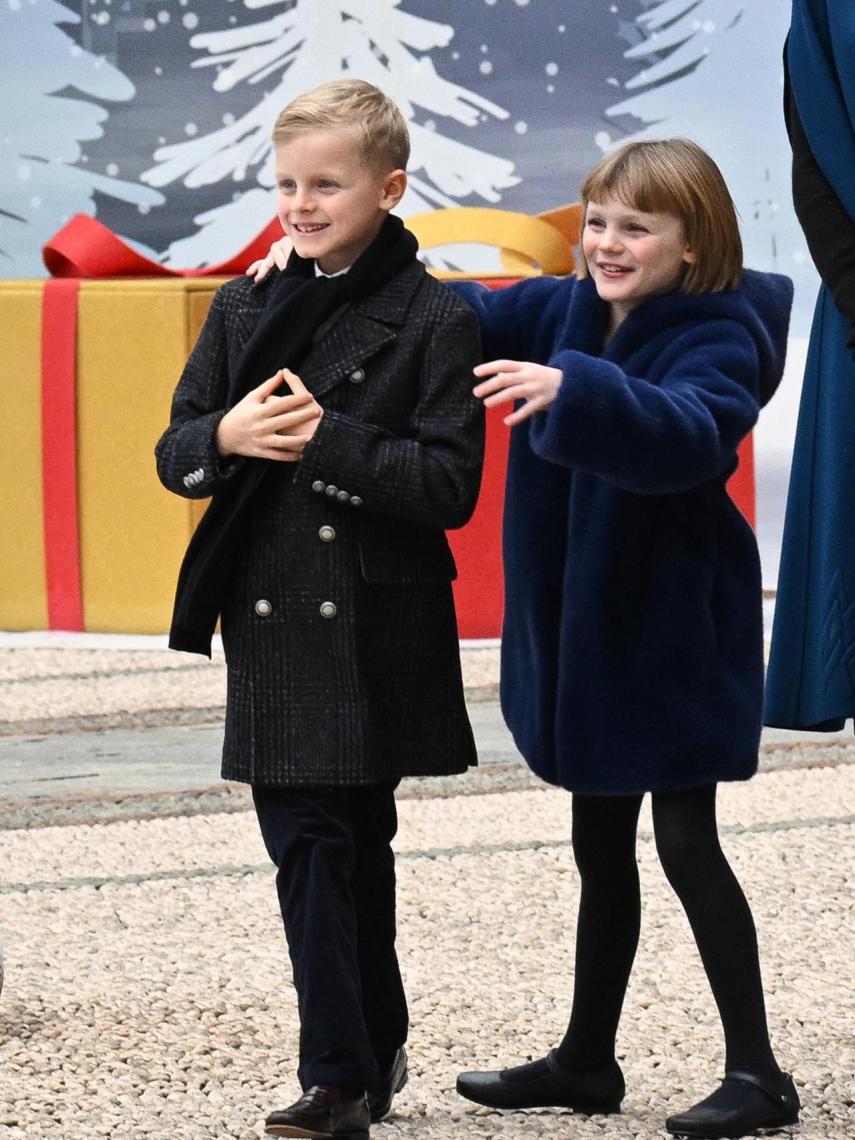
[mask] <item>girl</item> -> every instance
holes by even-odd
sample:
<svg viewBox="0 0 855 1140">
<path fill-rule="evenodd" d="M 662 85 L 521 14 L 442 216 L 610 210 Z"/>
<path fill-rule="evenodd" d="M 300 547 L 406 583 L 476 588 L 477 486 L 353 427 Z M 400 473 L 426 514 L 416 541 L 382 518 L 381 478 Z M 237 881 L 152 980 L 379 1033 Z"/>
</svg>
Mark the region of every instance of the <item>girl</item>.
<svg viewBox="0 0 855 1140">
<path fill-rule="evenodd" d="M 583 259 L 577 279 L 535 278 L 495 293 L 475 283 L 455 286 L 478 312 L 489 362 L 476 367 L 477 393 L 487 406 L 514 402 L 505 513 L 506 600 L 501 687 L 503 712 L 519 748 L 534 772 L 573 793 L 572 848 L 581 879 L 573 1005 L 567 1033 L 547 1058 L 498 1072 L 461 1074 L 456 1087 L 465 1098 L 497 1109 L 561 1105 L 583 1112 L 618 1112 L 625 1084 L 615 1056 L 615 1035 L 639 935 L 640 901 L 635 849 L 637 820 L 644 793 L 651 792 L 656 845 L 664 870 L 686 911 L 722 1019 L 726 1048 L 725 1078 L 713 1095 L 665 1124 L 673 1135 L 702 1138 L 734 1137 L 796 1123 L 800 1104 L 792 1080 L 776 1064 L 767 1029 L 755 931 L 750 908 L 718 842 L 715 802 L 717 781 L 748 779 L 757 769 L 763 678 L 760 570 L 755 538 L 724 487 L 736 464 L 736 450 L 782 377 L 792 287 L 786 278 L 744 270 L 735 209 L 718 167 L 695 143 L 674 139 L 631 143 L 600 162 L 583 183 Z"/>
</svg>

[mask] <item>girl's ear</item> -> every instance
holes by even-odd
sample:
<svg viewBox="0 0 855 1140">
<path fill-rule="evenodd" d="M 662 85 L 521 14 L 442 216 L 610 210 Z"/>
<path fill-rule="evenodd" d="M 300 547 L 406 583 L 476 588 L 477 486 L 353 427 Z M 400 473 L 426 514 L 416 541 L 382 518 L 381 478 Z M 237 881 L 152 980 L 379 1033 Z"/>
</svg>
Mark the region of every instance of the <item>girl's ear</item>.
<svg viewBox="0 0 855 1140">
<path fill-rule="evenodd" d="M 407 173 L 402 169 L 395 169 L 384 176 L 379 206 L 381 210 L 390 211 L 396 206 L 403 196 L 407 186 Z"/>
<path fill-rule="evenodd" d="M 683 259 L 686 263 L 690 264 L 694 264 L 697 260 L 696 256 L 694 252 L 691 248 L 687 246 L 683 254 Z"/>
</svg>

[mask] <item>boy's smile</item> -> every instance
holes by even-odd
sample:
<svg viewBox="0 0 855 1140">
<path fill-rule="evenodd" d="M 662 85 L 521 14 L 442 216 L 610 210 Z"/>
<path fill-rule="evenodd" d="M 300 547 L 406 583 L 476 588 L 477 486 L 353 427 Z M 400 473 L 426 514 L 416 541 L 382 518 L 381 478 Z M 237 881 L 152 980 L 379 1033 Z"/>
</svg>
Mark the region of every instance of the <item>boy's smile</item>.
<svg viewBox="0 0 855 1140">
<path fill-rule="evenodd" d="M 315 259 L 322 272 L 335 273 L 350 267 L 375 238 L 387 214 L 400 200 L 406 185 L 406 176 L 403 170 L 383 172 L 372 166 L 362 153 L 356 128 L 346 126 L 302 131 L 275 146 L 277 181 L 277 212 L 282 226 L 300 257 Z"/>
<path fill-rule="evenodd" d="M 582 238 L 582 247 L 589 271 L 600 297 L 612 306 L 612 332 L 629 312 L 650 297 L 670 292 L 678 287 L 688 264 L 694 261 L 694 255 L 686 242 L 682 220 L 675 215 L 662 212 L 642 212 L 613 197 L 602 203 L 588 202 Z"/>
</svg>

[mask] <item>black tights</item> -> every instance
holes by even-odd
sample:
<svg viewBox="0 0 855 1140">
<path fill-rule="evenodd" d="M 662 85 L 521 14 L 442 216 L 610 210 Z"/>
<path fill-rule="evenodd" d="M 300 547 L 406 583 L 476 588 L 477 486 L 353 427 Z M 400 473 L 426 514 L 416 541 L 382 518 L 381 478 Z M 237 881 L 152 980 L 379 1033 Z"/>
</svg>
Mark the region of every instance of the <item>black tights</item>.
<svg viewBox="0 0 855 1140">
<path fill-rule="evenodd" d="M 779 1072 L 769 1041 L 754 924 L 749 905 L 719 844 L 716 819 L 716 785 L 651 796 L 655 839 L 660 862 L 687 915 L 723 1023 L 727 1070 L 744 1069 L 771 1077 Z M 615 1036 L 639 936 L 640 896 L 635 847 L 641 796 L 573 796 L 572 848 L 582 884 L 577 930 L 574 994 L 570 1024 L 557 1052 L 561 1065 L 575 1071 L 595 1069 L 614 1058 Z"/>
</svg>

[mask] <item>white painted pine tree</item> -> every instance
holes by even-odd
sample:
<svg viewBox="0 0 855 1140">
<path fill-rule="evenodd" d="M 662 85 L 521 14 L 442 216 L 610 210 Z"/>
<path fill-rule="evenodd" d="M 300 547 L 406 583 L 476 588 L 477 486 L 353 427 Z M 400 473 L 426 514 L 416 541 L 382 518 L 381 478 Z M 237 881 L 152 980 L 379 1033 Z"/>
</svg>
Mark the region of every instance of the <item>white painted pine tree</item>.
<svg viewBox="0 0 855 1140">
<path fill-rule="evenodd" d="M 606 151 L 630 139 L 655 138 L 678 135 L 694 139 L 712 155 L 722 169 L 742 220 L 746 264 L 755 268 L 780 271 L 796 277 L 812 275 L 803 236 L 791 206 L 789 148 L 784 125 L 782 103 L 783 70 L 782 49 L 789 22 L 789 4 L 743 0 L 654 0 L 636 20 L 645 38 L 625 53 L 626 58 L 640 62 L 640 70 L 625 86 L 630 96 L 606 112 L 624 126 L 627 115 L 643 124 L 627 136 L 614 137 L 605 132 L 596 140 Z"/>
<path fill-rule="evenodd" d="M 267 18 L 253 25 L 194 35 L 190 44 L 209 53 L 192 65 L 218 67 L 213 90 L 226 93 L 242 83 L 259 84 L 259 100 L 249 113 L 204 136 L 159 148 L 154 155 L 156 164 L 141 177 L 152 186 L 163 187 L 180 180 L 189 189 L 223 182 L 224 202 L 194 219 L 200 227 L 194 235 L 173 242 L 162 260 L 182 267 L 210 264 L 230 255 L 272 217 L 274 180 L 270 134 L 279 111 L 296 96 L 324 81 L 346 75 L 373 82 L 400 105 L 410 128 L 412 143 L 409 190 L 397 212 L 406 215 L 475 198 L 491 204 L 500 201 L 500 191 L 517 183 L 512 162 L 440 134 L 435 120 L 445 118 L 472 128 L 489 116 L 506 119 L 507 111 L 477 94 L 440 77 L 428 53 L 451 43 L 453 27 L 403 12 L 399 0 L 242 0 L 246 9 L 273 9 Z"/>
<path fill-rule="evenodd" d="M 145 207 L 161 203 L 162 195 L 152 189 L 92 171 L 81 164 L 81 142 L 100 138 L 108 113 L 98 101 L 125 101 L 134 95 L 134 86 L 117 68 L 79 47 L 60 24 L 79 24 L 80 17 L 56 0 L 8 0 L 0 6 L 0 69 L 8 95 L 0 104 L 0 276 L 38 276 L 44 273 L 40 250 L 45 241 L 75 213 L 95 214 L 95 191 Z"/>
</svg>

